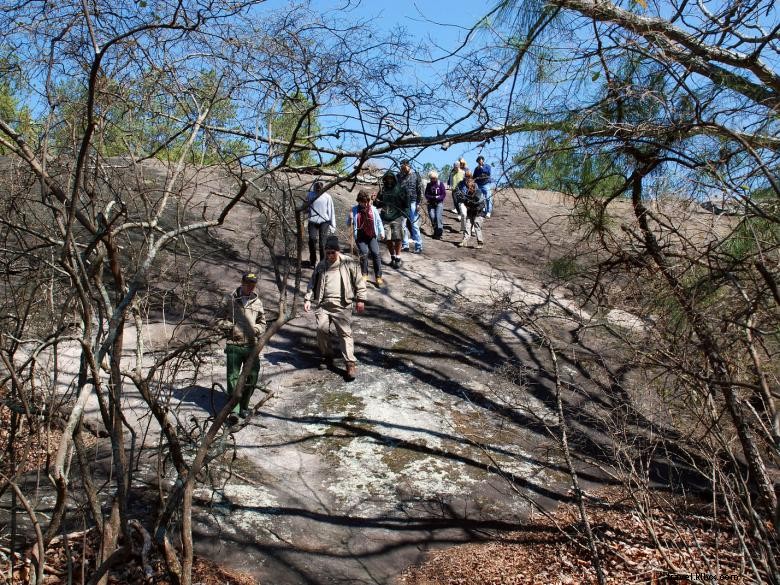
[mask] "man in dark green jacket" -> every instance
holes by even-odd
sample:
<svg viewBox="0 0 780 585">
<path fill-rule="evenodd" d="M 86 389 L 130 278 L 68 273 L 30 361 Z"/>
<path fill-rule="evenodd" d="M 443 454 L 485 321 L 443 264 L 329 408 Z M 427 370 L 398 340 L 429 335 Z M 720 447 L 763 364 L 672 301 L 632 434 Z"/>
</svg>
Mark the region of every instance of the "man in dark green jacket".
<svg viewBox="0 0 780 585">
<path fill-rule="evenodd" d="M 381 218 L 385 227 L 386 242 L 391 258 L 391 266 L 397 269 L 402 265 L 401 252 L 403 236 L 403 224 L 409 217 L 410 200 L 408 192 L 400 188 L 393 172 L 387 172 L 382 179 L 382 186 L 374 205 L 381 210 Z"/>
</svg>

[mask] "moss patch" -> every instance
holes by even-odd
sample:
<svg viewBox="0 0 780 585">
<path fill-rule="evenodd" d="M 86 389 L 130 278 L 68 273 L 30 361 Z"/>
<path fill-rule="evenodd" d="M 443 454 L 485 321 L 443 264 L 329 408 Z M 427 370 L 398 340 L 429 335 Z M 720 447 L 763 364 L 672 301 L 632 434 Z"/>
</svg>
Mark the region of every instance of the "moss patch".
<svg viewBox="0 0 780 585">
<path fill-rule="evenodd" d="M 355 416 L 361 414 L 365 406 L 364 400 L 359 396 L 355 395 L 351 392 L 339 389 L 335 389 L 322 394 L 320 400 L 320 411 L 323 415 L 327 415 L 335 413 L 344 413 L 348 416 Z"/>
<path fill-rule="evenodd" d="M 425 459 L 431 455 L 410 449 L 401 447 L 397 448 L 393 447 L 388 447 L 383 453 L 381 457 L 382 463 L 391 471 L 398 473 L 411 463 L 418 460 Z"/>
</svg>

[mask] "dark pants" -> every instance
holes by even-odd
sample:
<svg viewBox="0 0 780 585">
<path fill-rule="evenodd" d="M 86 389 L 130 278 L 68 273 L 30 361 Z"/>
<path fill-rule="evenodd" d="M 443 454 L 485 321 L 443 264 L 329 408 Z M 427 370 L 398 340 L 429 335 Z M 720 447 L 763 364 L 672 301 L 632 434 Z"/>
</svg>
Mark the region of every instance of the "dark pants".
<svg viewBox="0 0 780 585">
<path fill-rule="evenodd" d="M 320 260 L 324 260 L 324 249 L 325 241 L 328 235 L 330 224 L 327 222 L 316 224 L 309 221 L 308 228 L 308 235 L 309 255 L 312 268 L 317 262 L 317 258 L 316 254 L 317 246 L 319 247 Z"/>
<path fill-rule="evenodd" d="M 381 259 L 378 242 L 376 237 L 370 238 L 362 232 L 358 232 L 356 243 L 359 251 L 361 271 L 363 275 L 368 275 L 368 257 L 370 253 L 372 261 L 374 273 L 376 277 L 382 277 Z"/>
<path fill-rule="evenodd" d="M 241 371 L 244 360 L 252 353 L 253 345 L 241 345 L 227 344 L 225 350 L 227 358 L 227 391 L 230 396 L 233 396 L 236 389 L 236 385 Z M 250 400 L 255 388 L 259 373 L 259 356 L 252 367 L 247 377 L 244 390 L 238 404 L 234 407 L 233 412 L 238 413 L 242 410 L 248 410 Z"/>
</svg>

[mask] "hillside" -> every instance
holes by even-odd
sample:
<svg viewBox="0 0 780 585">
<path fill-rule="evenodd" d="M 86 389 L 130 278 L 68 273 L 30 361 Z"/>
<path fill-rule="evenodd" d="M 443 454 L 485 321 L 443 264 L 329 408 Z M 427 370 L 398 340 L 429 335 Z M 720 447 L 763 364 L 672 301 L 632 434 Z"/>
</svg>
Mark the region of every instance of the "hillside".
<svg viewBox="0 0 780 585">
<path fill-rule="evenodd" d="M 270 398 L 244 426 L 221 432 L 215 457 L 195 494 L 194 538 L 197 553 L 263 583 L 410 583 L 503 583 L 574 582 L 593 578 L 581 536 L 572 544 L 578 522 L 568 464 L 559 440 L 558 391 L 566 415 L 573 462 L 603 540 L 630 518 L 621 477 L 630 483 L 614 454 L 626 444 L 648 443 L 668 431 L 652 368 L 622 370 L 620 392 L 604 372 L 619 371 L 627 355 L 619 340 L 643 341 L 651 325 L 632 312 L 632 296 L 615 294 L 630 290 L 631 281 L 615 281 L 611 311 L 591 301 L 583 269 L 605 258 L 604 249 L 589 244 L 572 218 L 572 201 L 557 193 L 518 190 L 501 192 L 494 216 L 485 223 L 485 249 L 460 248 L 455 216 L 447 211 L 444 240 L 427 239 L 423 255 L 406 254 L 400 270 L 385 265 L 385 286 L 377 288 L 370 277 L 367 309 L 353 324 L 359 368 L 356 382 L 346 383 L 338 371 L 318 371 L 313 315 L 300 314 L 271 339 L 261 355 L 262 381 Z M 260 244 L 257 207 L 238 206 L 224 226 L 188 239 L 186 246 L 166 251 L 149 281 L 148 311 L 141 337 L 147 359 L 208 327 L 216 301 L 235 287 L 242 270 L 260 270 L 260 289 L 270 320 L 276 316 L 274 273 Z M 225 400 L 224 352 L 218 343 L 167 371 L 163 386 L 171 412 L 193 438 L 205 430 Z M 158 481 L 158 431 L 141 396 L 128 388 L 123 403 L 124 416 L 139 434 L 139 482 L 170 489 L 175 476 L 173 468 Z M 625 551 L 626 541 L 616 537 L 610 571 L 616 583 L 651 570 L 668 571 L 664 556 L 691 570 L 701 559 Z M 733 221 L 672 200 L 656 210 L 686 220 L 686 238 L 701 241 L 733 228 Z M 654 488 L 703 486 L 689 481 L 672 453 L 647 458 L 653 470 L 634 494 L 650 498 Z M 194 180 L 185 208 L 208 211 L 231 186 L 215 172 Z M 617 202 L 611 218 L 617 234 L 635 223 L 628 204 Z M 77 375 L 78 352 L 75 344 L 62 347 L 60 369 L 69 375 Z M 344 218 L 356 191 L 333 189 L 340 218 Z M 130 359 L 136 350 L 136 331 L 130 327 L 125 352 Z M 616 426 L 613 413 L 624 406 L 631 410 L 624 426 Z M 338 226 L 344 252 L 350 252 L 345 226 Z M 423 562 L 436 549 L 431 565 L 401 573 Z M 87 408 L 90 419 L 99 416 L 94 399 Z M 540 565 L 552 567 L 545 577 L 534 576 Z M 558 351 L 556 366 L 548 347 L 551 338 Z M 154 506 L 151 500 L 135 504 L 142 510 Z M 165 218 L 170 226 L 183 217 L 176 215 Z M 620 553 L 630 560 L 613 566 Z M 644 552 L 645 542 L 628 543 Z M 458 543 L 470 546 L 440 551 Z M 63 391 L 71 379 L 63 376 Z"/>
</svg>

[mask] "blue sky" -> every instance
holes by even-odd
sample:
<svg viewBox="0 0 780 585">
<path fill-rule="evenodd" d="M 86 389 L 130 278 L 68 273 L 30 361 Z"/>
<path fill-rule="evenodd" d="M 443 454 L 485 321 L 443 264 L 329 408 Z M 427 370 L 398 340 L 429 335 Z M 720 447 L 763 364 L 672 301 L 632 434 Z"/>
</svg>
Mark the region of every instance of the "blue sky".
<svg viewBox="0 0 780 585">
<path fill-rule="evenodd" d="M 480 20 L 493 5 L 493 0 L 480 1 L 406 0 L 366 0 L 348 9 L 348 13 L 360 17 L 371 18 L 378 27 L 385 30 L 397 25 L 406 29 L 413 36 L 420 40 L 431 39 L 436 45 L 451 48 L 456 47 L 464 38 L 468 28 Z M 467 144 L 458 144 L 445 151 L 440 148 L 427 149 L 416 161 L 420 163 L 430 162 L 440 169 L 446 164 L 451 164 L 461 156 L 466 159 L 470 167 L 474 168 L 476 158 L 481 152 Z M 346 0 L 341 2 L 330 0 L 314 0 L 311 5 L 316 9 L 320 9 L 351 4 Z M 489 151 L 483 153 L 491 164 L 496 162 Z"/>
<path fill-rule="evenodd" d="M 457 0 L 391 0 L 310 0 L 309 5 L 314 11 L 341 15 L 348 21 L 363 20 L 370 21 L 373 26 L 381 30 L 388 30 L 400 26 L 418 40 L 432 39 L 435 45 L 451 49 L 457 47 L 466 35 L 468 29 L 481 19 L 494 4 L 494 0 L 480 2 Z M 480 154 L 485 155 L 489 163 L 495 165 L 499 157 L 488 150 L 479 150 L 468 144 L 457 144 L 444 151 L 439 147 L 428 149 L 415 159 L 415 166 L 419 169 L 423 163 L 430 162 L 440 169 L 461 157 L 466 159 L 470 167 L 474 167 L 476 157 Z M 277 10 L 289 5 L 289 0 L 270 0 L 263 5 L 265 9 Z M 387 162 L 377 161 L 382 167 Z"/>
</svg>

